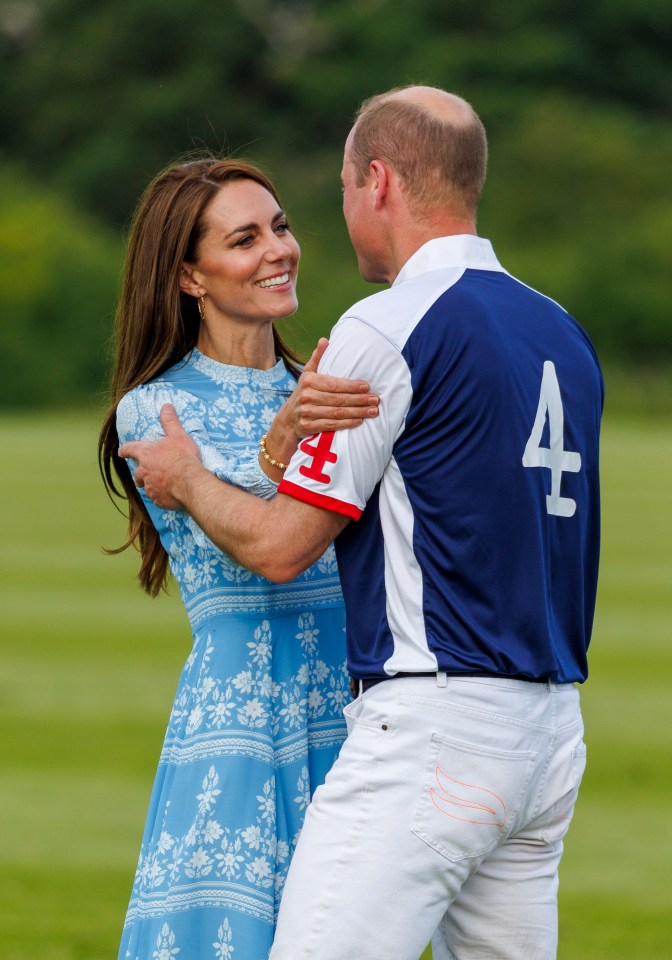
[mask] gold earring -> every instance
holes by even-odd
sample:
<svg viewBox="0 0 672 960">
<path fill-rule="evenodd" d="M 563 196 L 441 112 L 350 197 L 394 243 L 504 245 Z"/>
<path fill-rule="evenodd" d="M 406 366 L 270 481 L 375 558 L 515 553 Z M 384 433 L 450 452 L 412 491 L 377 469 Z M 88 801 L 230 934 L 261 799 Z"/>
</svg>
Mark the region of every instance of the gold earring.
<svg viewBox="0 0 672 960">
<path fill-rule="evenodd" d="M 204 296 L 199 296 L 197 300 L 198 309 L 201 321 L 205 322 L 205 313 L 204 300 Z"/>
</svg>

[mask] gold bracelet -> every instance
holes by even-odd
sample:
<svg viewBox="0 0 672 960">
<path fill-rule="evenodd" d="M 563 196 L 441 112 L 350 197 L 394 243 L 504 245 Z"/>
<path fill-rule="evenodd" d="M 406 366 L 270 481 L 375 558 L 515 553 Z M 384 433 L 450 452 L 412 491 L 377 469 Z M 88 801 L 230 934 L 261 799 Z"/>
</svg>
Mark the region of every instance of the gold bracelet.
<svg viewBox="0 0 672 960">
<path fill-rule="evenodd" d="M 266 442 L 267 434 L 264 434 L 259 441 L 259 445 L 262 456 L 265 460 L 273 466 L 283 471 L 287 469 L 288 464 L 284 463 L 273 458 L 268 452 L 266 446 Z"/>
</svg>

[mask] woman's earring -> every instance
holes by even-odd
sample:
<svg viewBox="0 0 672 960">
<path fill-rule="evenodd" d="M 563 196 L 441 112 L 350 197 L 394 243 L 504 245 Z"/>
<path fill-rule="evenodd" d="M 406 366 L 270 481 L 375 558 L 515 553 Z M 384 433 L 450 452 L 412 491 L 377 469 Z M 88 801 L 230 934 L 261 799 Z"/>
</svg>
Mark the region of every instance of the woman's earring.
<svg viewBox="0 0 672 960">
<path fill-rule="evenodd" d="M 197 298 L 198 309 L 201 321 L 204 322 L 205 320 L 204 296 L 202 296 Z"/>
</svg>

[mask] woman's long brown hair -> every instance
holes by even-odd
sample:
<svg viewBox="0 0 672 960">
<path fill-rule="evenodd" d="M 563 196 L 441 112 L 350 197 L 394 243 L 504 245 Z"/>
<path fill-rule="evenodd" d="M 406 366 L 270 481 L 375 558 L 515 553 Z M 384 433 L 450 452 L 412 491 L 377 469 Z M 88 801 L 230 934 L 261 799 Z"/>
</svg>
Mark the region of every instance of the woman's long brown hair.
<svg viewBox="0 0 672 960">
<path fill-rule="evenodd" d="M 143 589 L 153 597 L 165 586 L 168 574 L 168 557 L 133 481 L 127 463 L 118 455 L 119 439 L 116 426 L 116 408 L 122 397 L 140 384 L 146 384 L 189 354 L 196 347 L 200 321 L 196 299 L 182 292 L 179 284 L 182 262 L 195 262 L 203 233 L 206 208 L 225 184 L 233 180 L 250 179 L 260 184 L 280 203 L 275 187 L 259 168 L 245 161 L 208 157 L 169 166 L 151 182 L 142 196 L 131 225 L 122 289 L 115 320 L 115 359 L 111 381 L 110 405 L 99 436 L 98 457 L 101 474 L 110 497 L 128 501 L 128 536 L 123 546 L 105 551 L 111 554 L 120 553 L 131 545 L 140 551 L 141 563 L 138 578 Z M 273 325 L 274 350 L 297 379 L 301 360 L 283 341 Z"/>
</svg>

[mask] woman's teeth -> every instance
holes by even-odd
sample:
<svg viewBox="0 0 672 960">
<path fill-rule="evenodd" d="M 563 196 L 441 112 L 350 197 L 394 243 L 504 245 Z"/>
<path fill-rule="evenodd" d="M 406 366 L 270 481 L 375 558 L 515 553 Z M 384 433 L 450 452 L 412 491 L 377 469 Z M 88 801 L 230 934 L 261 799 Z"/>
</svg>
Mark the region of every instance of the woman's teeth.
<svg viewBox="0 0 672 960">
<path fill-rule="evenodd" d="M 257 282 L 257 285 L 261 287 L 271 287 L 284 284 L 289 281 L 289 274 L 285 272 L 285 274 L 275 277 L 263 280 Z"/>
</svg>

